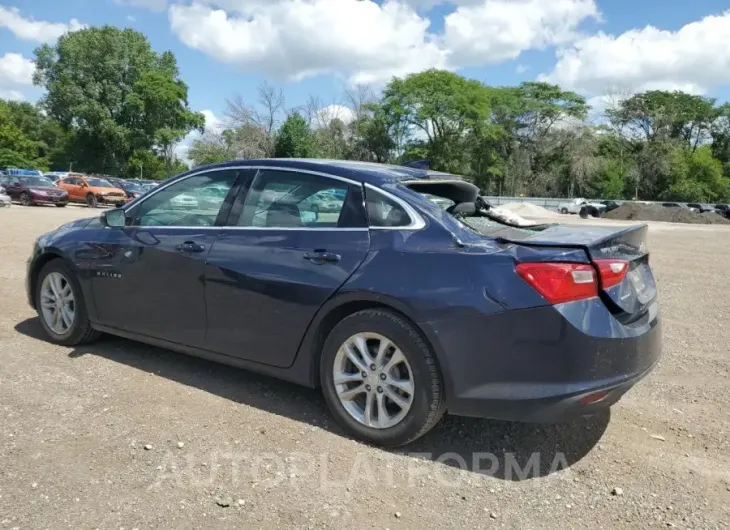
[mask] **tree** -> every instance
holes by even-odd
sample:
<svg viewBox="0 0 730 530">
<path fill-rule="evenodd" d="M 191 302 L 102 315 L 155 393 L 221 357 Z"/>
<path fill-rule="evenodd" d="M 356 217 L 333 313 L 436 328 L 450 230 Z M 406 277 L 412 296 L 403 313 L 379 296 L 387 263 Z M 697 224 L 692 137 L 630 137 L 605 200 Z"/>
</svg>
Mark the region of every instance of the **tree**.
<svg viewBox="0 0 730 530">
<path fill-rule="evenodd" d="M 0 100 L 0 167 L 25 167 L 29 168 L 38 167 L 47 169 L 47 161 L 44 157 L 43 143 L 37 139 L 40 135 L 40 130 L 33 130 L 28 126 L 29 135 L 20 127 L 26 123 L 19 120 L 28 109 L 17 105 Z M 18 110 L 22 111 L 19 115 Z"/>
<path fill-rule="evenodd" d="M 394 78 L 385 88 L 381 105 L 384 116 L 390 126 L 391 131 L 403 132 L 406 140 L 422 142 L 434 169 L 463 173 L 468 170 L 468 160 L 464 146 L 464 140 L 466 133 L 478 124 L 485 126 L 489 115 L 489 91 L 483 84 L 475 80 L 470 80 L 451 72 L 436 70 L 429 70 L 410 75 L 403 79 Z"/>
<path fill-rule="evenodd" d="M 141 150 L 155 151 L 169 167 L 173 162 L 172 155 L 174 144 L 192 130 L 203 126 L 204 120 L 201 114 L 190 111 L 187 101 L 187 86 L 180 78 L 174 56 L 169 52 L 158 54 L 154 52 L 145 36 L 133 30 L 105 26 L 69 33 L 61 37 L 54 46 L 44 45 L 35 50 L 36 69 L 33 83 L 44 87 L 47 92 L 40 103 L 50 117 L 54 118 L 73 139 L 70 149 L 79 169 L 98 173 L 125 173 L 131 155 Z"/>
<path fill-rule="evenodd" d="M 275 149 L 275 156 L 282 158 L 312 158 L 316 156 L 314 137 L 307 123 L 303 117 L 297 113 L 292 113 L 283 124 L 278 134 Z"/>
</svg>

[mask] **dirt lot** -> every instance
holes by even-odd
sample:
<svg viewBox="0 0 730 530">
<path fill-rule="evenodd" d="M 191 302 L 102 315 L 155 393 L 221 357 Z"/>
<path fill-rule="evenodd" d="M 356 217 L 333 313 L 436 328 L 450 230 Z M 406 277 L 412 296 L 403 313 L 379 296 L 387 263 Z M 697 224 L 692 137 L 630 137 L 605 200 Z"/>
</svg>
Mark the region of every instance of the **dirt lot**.
<svg viewBox="0 0 730 530">
<path fill-rule="evenodd" d="M 25 261 L 36 236 L 72 218 L 91 214 L 86 208 L 12 207 L 0 211 L 0 529 L 21 528 L 351 528 L 729 528 L 730 520 L 730 227 L 652 224 L 650 247 L 662 303 L 665 350 L 660 366 L 604 417 L 556 426 L 519 425 L 472 419 L 447 418 L 424 439 L 399 451 L 385 451 L 350 440 L 333 424 L 317 392 L 114 337 L 80 348 L 57 347 L 43 340 L 36 316 L 26 303 L 23 285 Z"/>
</svg>

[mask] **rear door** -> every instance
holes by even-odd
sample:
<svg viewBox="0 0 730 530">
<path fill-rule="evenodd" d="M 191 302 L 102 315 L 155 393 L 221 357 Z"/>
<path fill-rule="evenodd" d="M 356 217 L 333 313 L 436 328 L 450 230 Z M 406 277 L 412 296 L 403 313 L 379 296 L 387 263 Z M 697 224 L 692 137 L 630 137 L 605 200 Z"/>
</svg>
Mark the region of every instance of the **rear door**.
<svg viewBox="0 0 730 530">
<path fill-rule="evenodd" d="M 260 170 L 234 206 L 229 226 L 222 230 L 207 258 L 205 274 L 206 288 L 205 297 L 208 319 L 206 348 L 217 352 L 279 367 L 291 366 L 307 328 L 322 304 L 336 292 L 361 264 L 369 251 L 369 235 L 363 203 L 362 184 L 327 175 L 272 168 Z M 341 198 L 337 206 L 318 204 L 314 195 L 328 189 Z"/>
<path fill-rule="evenodd" d="M 199 347 L 204 347 L 206 322 L 204 273 L 206 260 L 223 221 L 227 217 L 233 197 L 237 191 L 234 187 L 238 173 L 236 168 L 199 173 L 177 181 L 155 192 L 127 211 L 128 226 L 122 229 L 108 229 L 90 261 L 94 298 L 100 323 L 127 331 L 180 344 Z M 218 203 L 215 207 L 183 209 L 173 206 L 176 197 L 182 194 L 197 196 L 209 185 L 223 186 L 231 195 L 231 201 Z"/>
</svg>

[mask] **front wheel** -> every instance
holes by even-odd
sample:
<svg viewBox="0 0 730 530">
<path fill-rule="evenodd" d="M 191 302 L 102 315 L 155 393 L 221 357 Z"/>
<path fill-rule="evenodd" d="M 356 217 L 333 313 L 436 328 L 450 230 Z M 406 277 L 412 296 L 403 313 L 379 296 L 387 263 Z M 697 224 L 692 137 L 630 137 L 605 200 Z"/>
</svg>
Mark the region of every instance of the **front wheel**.
<svg viewBox="0 0 730 530">
<path fill-rule="evenodd" d="M 96 196 L 91 193 L 88 193 L 86 197 L 86 203 L 88 207 L 92 208 L 96 208 L 98 204 L 98 202 Z"/>
<path fill-rule="evenodd" d="M 335 326 L 325 342 L 320 364 L 320 375 L 324 396 L 332 413 L 339 424 L 355 437 L 371 443 L 391 447 L 404 445 L 422 436 L 438 423 L 445 411 L 444 389 L 440 372 L 430 347 L 417 329 L 403 317 L 391 311 L 378 309 L 361 311 L 347 317 Z"/>
<path fill-rule="evenodd" d="M 70 346 L 93 341 L 100 336 L 100 332 L 92 328 L 88 316 L 81 288 L 70 268 L 59 259 L 55 259 L 43 266 L 37 278 L 35 298 L 36 307 L 42 326 L 51 341 L 58 344 Z"/>
<path fill-rule="evenodd" d="M 20 201 L 23 206 L 29 206 L 33 205 L 31 196 L 26 192 L 22 192 L 20 196 Z"/>
</svg>

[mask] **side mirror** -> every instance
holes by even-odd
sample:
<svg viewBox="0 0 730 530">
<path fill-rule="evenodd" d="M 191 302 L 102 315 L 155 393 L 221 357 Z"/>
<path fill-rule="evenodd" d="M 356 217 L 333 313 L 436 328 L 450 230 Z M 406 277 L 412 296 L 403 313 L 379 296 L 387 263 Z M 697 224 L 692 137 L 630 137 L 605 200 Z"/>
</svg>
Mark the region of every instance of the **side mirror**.
<svg viewBox="0 0 730 530">
<path fill-rule="evenodd" d="M 123 228 L 126 224 L 126 212 L 122 209 L 113 209 L 105 211 L 101 215 L 101 220 L 104 225 L 113 228 Z"/>
</svg>

